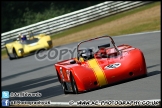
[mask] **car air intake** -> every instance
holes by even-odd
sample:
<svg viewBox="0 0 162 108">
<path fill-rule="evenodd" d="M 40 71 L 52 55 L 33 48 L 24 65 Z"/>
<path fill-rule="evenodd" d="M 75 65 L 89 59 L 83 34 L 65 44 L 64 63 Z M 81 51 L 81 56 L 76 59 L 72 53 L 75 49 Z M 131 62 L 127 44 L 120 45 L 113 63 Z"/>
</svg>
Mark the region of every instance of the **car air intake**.
<svg viewBox="0 0 162 108">
<path fill-rule="evenodd" d="M 95 80 L 94 85 L 97 85 L 97 81 L 96 82 Z"/>
<path fill-rule="evenodd" d="M 46 42 L 49 44 L 47 45 L 51 46 L 52 45 L 52 41 L 51 40 Z"/>
<path fill-rule="evenodd" d="M 132 76 L 133 76 L 133 72 L 129 72 L 129 75 Z"/>
</svg>

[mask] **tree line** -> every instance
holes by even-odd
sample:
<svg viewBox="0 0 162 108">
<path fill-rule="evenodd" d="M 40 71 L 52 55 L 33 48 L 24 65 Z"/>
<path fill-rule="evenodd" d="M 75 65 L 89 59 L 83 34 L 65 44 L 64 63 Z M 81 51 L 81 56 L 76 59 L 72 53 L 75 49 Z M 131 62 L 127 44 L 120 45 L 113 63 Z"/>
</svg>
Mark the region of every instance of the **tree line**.
<svg viewBox="0 0 162 108">
<path fill-rule="evenodd" d="M 52 18 L 68 13 L 85 8 L 100 3 L 105 2 L 103 1 L 31 1 L 5 1 L 1 2 L 1 33 L 7 32 L 12 30 L 15 29 L 19 28 L 32 24 L 42 21 Z"/>
</svg>

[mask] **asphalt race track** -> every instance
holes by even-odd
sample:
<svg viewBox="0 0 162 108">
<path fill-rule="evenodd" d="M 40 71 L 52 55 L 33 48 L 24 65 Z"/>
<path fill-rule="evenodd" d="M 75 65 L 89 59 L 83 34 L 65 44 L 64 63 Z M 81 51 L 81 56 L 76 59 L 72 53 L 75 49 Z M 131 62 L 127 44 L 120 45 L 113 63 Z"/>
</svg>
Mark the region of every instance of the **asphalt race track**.
<svg viewBox="0 0 162 108">
<path fill-rule="evenodd" d="M 132 34 L 134 35 L 117 36 L 113 37 L 114 41 L 115 41 L 116 45 L 124 44 L 128 44 L 141 49 L 144 53 L 145 58 L 146 60 L 148 73 L 148 77 L 138 79 L 106 87 L 75 95 L 76 94 L 69 94 L 65 95 L 59 82 L 58 81 L 54 67 L 54 63 L 58 61 L 54 60 L 49 61 L 48 59 L 41 61 L 36 60 L 35 56 L 33 55 L 22 58 L 15 60 L 10 61 L 9 58 L 2 60 L 2 75 L 1 79 L 2 85 L 2 90 L 13 92 L 32 92 L 36 93 L 37 92 L 42 93 L 42 97 L 14 98 L 10 99 L 27 100 L 50 100 L 53 102 L 68 102 L 71 100 L 77 101 L 82 100 L 143 100 L 156 99 L 160 99 L 161 91 L 160 87 L 161 81 L 161 66 L 160 62 L 161 58 L 160 53 L 161 53 L 160 42 L 160 31 L 155 31 L 157 32 L 146 33 Z M 78 44 L 76 43 L 66 45 L 65 47 L 72 48 Z M 65 46 L 59 46 L 56 48 L 62 48 Z M 102 40 L 102 42 L 106 42 L 106 40 Z M 90 44 L 87 45 L 90 46 Z M 67 58 L 67 56 L 64 57 Z"/>
</svg>

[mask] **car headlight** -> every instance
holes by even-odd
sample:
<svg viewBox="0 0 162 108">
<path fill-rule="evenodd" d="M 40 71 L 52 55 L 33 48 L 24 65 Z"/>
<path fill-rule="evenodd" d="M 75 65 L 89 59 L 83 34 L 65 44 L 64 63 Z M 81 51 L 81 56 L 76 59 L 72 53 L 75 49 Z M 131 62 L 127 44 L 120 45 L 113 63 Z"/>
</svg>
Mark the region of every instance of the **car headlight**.
<svg viewBox="0 0 162 108">
<path fill-rule="evenodd" d="M 67 69 L 66 71 L 68 80 L 70 80 L 70 70 Z"/>
<path fill-rule="evenodd" d="M 64 77 L 62 71 L 62 67 L 60 67 L 60 73 L 63 79 L 64 79 Z"/>
<path fill-rule="evenodd" d="M 60 67 L 60 73 L 62 73 L 62 67 Z"/>
<path fill-rule="evenodd" d="M 18 52 L 22 54 L 23 52 L 24 54 L 24 52 L 23 48 L 19 49 Z"/>
<path fill-rule="evenodd" d="M 70 70 L 67 69 L 66 72 L 68 74 L 70 74 Z"/>
</svg>

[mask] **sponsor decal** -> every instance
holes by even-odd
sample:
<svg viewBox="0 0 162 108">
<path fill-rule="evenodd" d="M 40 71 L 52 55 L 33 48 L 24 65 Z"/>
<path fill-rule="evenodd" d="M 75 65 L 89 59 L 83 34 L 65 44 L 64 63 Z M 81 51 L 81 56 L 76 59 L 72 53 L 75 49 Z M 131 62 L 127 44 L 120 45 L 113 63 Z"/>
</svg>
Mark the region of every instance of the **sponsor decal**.
<svg viewBox="0 0 162 108">
<path fill-rule="evenodd" d="M 104 67 L 104 69 L 114 69 L 119 67 L 120 65 L 121 67 L 121 63 L 113 63 L 115 64 L 111 64 L 109 65 Z"/>
</svg>

